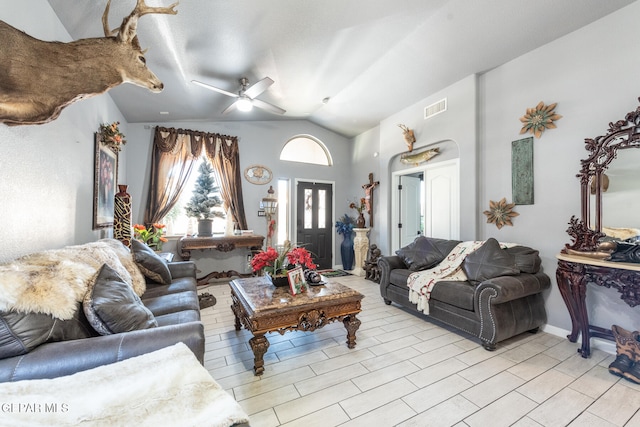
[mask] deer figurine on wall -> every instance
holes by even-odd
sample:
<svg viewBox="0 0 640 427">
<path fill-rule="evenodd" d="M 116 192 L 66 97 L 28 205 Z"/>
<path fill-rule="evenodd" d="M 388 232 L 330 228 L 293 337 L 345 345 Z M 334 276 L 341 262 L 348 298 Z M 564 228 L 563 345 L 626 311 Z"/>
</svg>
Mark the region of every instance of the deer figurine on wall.
<svg viewBox="0 0 640 427">
<path fill-rule="evenodd" d="M 413 130 L 409 129 L 406 125 L 402 124 L 398 124 L 398 127 L 402 128 L 403 137 L 410 153 L 413 149 L 413 144 L 415 143 L 416 139 Z"/>
<path fill-rule="evenodd" d="M 146 67 L 144 53 L 140 47 L 136 33 L 138 19 L 145 14 L 176 14 L 175 3 L 168 7 L 148 7 L 143 0 L 139 0 L 131 14 L 124 18 L 119 28 L 111 31 L 108 26 L 109 0 L 102 18 L 105 37 L 83 39 L 67 43 L 42 41 L 34 38 L 0 20 L 0 36 L 3 46 L 0 50 L 0 122 L 10 125 L 43 124 L 56 119 L 65 107 L 76 101 L 103 93 L 123 83 L 131 83 L 159 93 L 163 88 L 163 83 Z"/>
</svg>

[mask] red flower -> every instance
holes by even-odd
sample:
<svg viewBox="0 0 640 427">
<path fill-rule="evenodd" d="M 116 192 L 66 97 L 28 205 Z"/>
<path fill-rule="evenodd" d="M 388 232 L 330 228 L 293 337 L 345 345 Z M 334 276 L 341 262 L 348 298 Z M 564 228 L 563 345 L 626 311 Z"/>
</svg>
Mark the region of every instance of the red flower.
<svg viewBox="0 0 640 427">
<path fill-rule="evenodd" d="M 285 260 L 290 264 L 295 264 L 303 266 L 310 269 L 314 269 L 318 267 L 313 261 L 311 255 L 306 249 L 299 247 L 292 247 L 291 242 L 285 242 L 285 245 L 279 251 L 269 246 L 266 251 L 259 252 L 251 259 L 251 266 L 254 272 L 265 270 L 272 274 L 278 274 L 285 270 L 286 265 Z"/>
</svg>

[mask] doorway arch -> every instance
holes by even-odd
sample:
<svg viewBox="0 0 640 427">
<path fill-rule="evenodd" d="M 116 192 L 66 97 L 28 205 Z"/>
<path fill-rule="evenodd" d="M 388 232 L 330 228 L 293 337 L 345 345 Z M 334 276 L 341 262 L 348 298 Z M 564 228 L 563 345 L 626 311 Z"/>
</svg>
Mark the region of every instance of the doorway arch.
<svg viewBox="0 0 640 427">
<path fill-rule="evenodd" d="M 459 240 L 460 236 L 460 163 L 458 146 L 454 141 L 448 140 L 429 146 L 433 148 L 437 146 L 440 150 L 440 155 L 428 162 L 420 165 L 408 166 L 401 163 L 399 155 L 391 160 L 391 239 L 390 243 L 391 253 L 410 243 L 419 235 L 431 237 Z M 423 147 L 414 149 L 417 153 L 427 148 Z"/>
</svg>

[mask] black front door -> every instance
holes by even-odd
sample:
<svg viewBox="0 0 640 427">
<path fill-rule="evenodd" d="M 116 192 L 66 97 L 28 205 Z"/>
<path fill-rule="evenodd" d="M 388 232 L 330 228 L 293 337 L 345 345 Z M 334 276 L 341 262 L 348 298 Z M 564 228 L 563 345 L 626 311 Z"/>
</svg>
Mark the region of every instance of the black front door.
<svg viewBox="0 0 640 427">
<path fill-rule="evenodd" d="M 313 254 L 313 258 L 319 269 L 325 269 L 332 268 L 332 254 L 333 220 L 332 215 L 333 185 L 325 183 L 298 182 L 297 189 L 297 244 L 302 245 Z"/>
</svg>

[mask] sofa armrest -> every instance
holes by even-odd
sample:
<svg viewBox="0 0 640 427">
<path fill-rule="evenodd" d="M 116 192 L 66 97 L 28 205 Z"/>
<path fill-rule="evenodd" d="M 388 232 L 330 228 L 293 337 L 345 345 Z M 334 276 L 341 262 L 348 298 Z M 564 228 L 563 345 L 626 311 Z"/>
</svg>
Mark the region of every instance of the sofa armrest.
<svg viewBox="0 0 640 427">
<path fill-rule="evenodd" d="M 379 258 L 378 262 L 378 266 L 380 269 L 380 283 L 381 289 L 389 285 L 390 281 L 390 274 L 392 270 L 397 269 L 406 269 L 407 267 L 404 262 L 399 256 L 393 255 Z"/>
<path fill-rule="evenodd" d="M 478 303 L 481 293 L 485 293 L 489 290 L 493 290 L 490 304 L 498 304 L 514 300 L 541 292 L 546 289 L 550 288 L 550 278 L 544 273 L 539 272 L 534 274 L 523 273 L 513 276 L 502 276 L 481 282 L 476 288 L 474 300 Z"/>
<path fill-rule="evenodd" d="M 181 261 L 175 262 L 168 263 L 169 270 L 171 274 L 172 278 L 191 277 L 196 278 L 196 264 L 192 261 Z"/>
<path fill-rule="evenodd" d="M 182 342 L 186 344 L 194 353 L 200 362 L 203 363 L 204 351 L 204 325 L 200 322 L 190 322 L 181 324 L 172 325 L 111 335 L 101 336 L 69 341 L 54 342 L 44 344 L 24 355 L 0 360 L 0 382 L 17 381 L 31 379 L 53 378 L 67 375 L 123 360 L 144 354 Z"/>
</svg>

